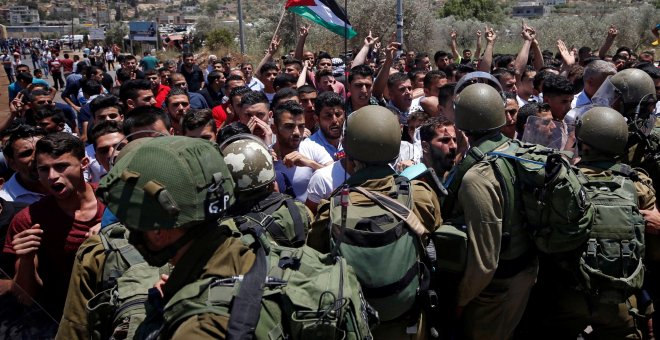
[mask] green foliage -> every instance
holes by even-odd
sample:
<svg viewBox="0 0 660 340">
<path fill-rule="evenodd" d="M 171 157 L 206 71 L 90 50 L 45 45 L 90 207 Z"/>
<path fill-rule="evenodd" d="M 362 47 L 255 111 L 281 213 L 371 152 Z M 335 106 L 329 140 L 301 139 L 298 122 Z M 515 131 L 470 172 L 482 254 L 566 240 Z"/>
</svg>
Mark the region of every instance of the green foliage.
<svg viewBox="0 0 660 340">
<path fill-rule="evenodd" d="M 440 17 L 446 17 L 453 16 L 461 20 L 474 19 L 481 21 L 493 23 L 501 23 L 505 18 L 504 12 L 502 6 L 498 5 L 495 0 L 448 0 L 440 11 Z"/>
<path fill-rule="evenodd" d="M 107 45 L 111 45 L 115 43 L 119 45 L 119 46 L 123 46 L 123 37 L 129 34 L 129 29 L 127 25 L 123 23 L 118 23 L 120 24 L 115 24 L 108 28 L 105 35 L 105 40 Z"/>
<path fill-rule="evenodd" d="M 220 8 L 220 4 L 216 1 L 208 1 L 204 6 L 205 11 L 207 15 L 211 15 L 212 16 L 216 14 L 216 13 Z"/>
<path fill-rule="evenodd" d="M 234 42 L 232 34 L 228 30 L 221 28 L 216 28 L 208 33 L 206 37 L 206 46 L 212 50 L 216 49 L 225 48 L 232 46 Z"/>
</svg>

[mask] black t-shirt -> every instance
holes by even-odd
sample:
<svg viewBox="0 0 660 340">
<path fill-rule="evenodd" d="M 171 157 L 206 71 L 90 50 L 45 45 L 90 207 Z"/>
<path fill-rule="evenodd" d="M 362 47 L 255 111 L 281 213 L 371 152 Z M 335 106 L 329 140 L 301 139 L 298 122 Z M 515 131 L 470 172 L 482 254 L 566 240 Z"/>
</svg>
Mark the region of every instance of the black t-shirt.
<svg viewBox="0 0 660 340">
<path fill-rule="evenodd" d="M 190 72 L 187 71 L 185 65 L 181 65 L 180 72 L 185 78 L 188 86 L 188 91 L 193 92 L 197 92 L 201 89 L 201 85 L 204 81 L 203 74 L 201 70 L 198 65 L 193 65 L 192 71 Z"/>
</svg>

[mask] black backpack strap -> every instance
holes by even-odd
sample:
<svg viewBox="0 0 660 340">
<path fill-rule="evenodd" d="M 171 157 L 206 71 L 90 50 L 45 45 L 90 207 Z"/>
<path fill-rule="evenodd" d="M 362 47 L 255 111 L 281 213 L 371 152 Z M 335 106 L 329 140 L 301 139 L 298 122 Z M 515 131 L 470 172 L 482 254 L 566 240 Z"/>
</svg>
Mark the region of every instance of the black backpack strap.
<svg viewBox="0 0 660 340">
<path fill-rule="evenodd" d="M 268 268 L 267 258 L 264 246 L 261 241 L 264 230 L 259 226 L 254 226 L 242 231 L 252 234 L 255 240 L 252 245 L 256 254 L 255 262 L 249 271 L 244 276 L 238 293 L 234 298 L 232 305 L 230 317 L 228 325 L 227 340 L 244 340 L 253 339 L 255 330 L 259 320 L 261 305 Z"/>
</svg>

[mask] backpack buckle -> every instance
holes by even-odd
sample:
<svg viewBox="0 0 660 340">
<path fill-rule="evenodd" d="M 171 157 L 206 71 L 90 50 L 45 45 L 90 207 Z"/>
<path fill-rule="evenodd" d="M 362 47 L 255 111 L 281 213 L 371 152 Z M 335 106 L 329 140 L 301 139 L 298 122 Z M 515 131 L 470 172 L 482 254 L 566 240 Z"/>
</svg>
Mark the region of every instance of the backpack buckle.
<svg viewBox="0 0 660 340">
<path fill-rule="evenodd" d="M 587 252 L 587 257 L 592 258 L 592 257 L 595 258 L 596 257 L 597 247 L 597 243 L 596 239 L 589 239 L 587 242 L 587 249 L 586 254 Z"/>
<path fill-rule="evenodd" d="M 629 240 L 622 240 L 621 243 L 621 251 L 623 266 L 622 270 L 624 277 L 627 277 L 628 268 L 630 261 L 632 257 L 632 252 L 630 242 Z"/>
</svg>

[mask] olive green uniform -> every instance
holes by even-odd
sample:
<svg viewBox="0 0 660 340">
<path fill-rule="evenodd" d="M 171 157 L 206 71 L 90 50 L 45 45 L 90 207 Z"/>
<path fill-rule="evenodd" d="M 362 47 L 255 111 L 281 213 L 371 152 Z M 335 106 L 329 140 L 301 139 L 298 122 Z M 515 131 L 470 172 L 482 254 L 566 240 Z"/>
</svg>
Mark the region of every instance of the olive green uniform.
<svg viewBox="0 0 660 340">
<path fill-rule="evenodd" d="M 441 225 L 440 206 L 437 198 L 428 185 L 419 181 L 411 181 L 411 187 L 414 204 L 412 210 L 426 228 L 431 232 Z M 387 166 L 380 166 L 366 168 L 359 171 L 346 181 L 349 186 L 360 186 L 376 192 L 389 192 L 395 190 L 394 171 Z M 421 328 L 420 315 L 403 317 L 386 323 L 382 323 L 372 332 L 375 339 L 420 339 L 425 337 L 421 334 Z M 331 245 L 329 226 L 329 201 L 322 199 L 316 221 L 313 223 L 306 243 L 311 247 L 322 252 L 329 252 Z M 350 192 L 349 199 L 356 205 L 373 202 L 370 199 L 357 192 Z M 406 334 L 406 328 L 417 323 L 418 329 L 416 335 Z"/>
<path fill-rule="evenodd" d="M 56 339 L 68 340 L 89 338 L 87 311 L 86 307 L 89 300 L 100 292 L 100 283 L 102 275 L 103 264 L 105 263 L 105 249 L 100 236 L 94 235 L 85 240 L 78 250 L 73 266 L 62 318 L 57 332 Z"/>
<path fill-rule="evenodd" d="M 458 288 L 457 306 L 462 310 L 462 329 L 465 339 L 510 339 L 523 314 L 532 287 L 536 278 L 538 267 L 534 256 L 528 256 L 512 271 L 508 261 L 504 261 L 500 256 L 503 250 L 502 237 L 504 200 L 502 190 L 491 165 L 486 162 L 479 162 L 468 170 L 462 180 L 458 193 L 459 204 L 463 212 L 468 236 L 468 248 L 466 269 Z M 509 143 L 505 143 L 502 147 L 506 147 Z"/>
<path fill-rule="evenodd" d="M 589 325 L 593 330 L 593 334 L 599 339 L 641 339 L 641 334 L 634 318 L 630 315 L 629 310 L 637 307 L 637 301 L 634 295 L 629 297 L 627 303 L 613 304 L 604 304 L 576 289 L 577 285 L 571 272 L 560 268 L 551 261 L 543 260 L 538 283 L 534 290 L 531 309 L 538 324 L 530 330 L 537 339 L 573 339 Z M 643 173 L 639 172 L 640 180 L 634 182 L 638 197 L 638 206 L 640 210 L 651 209 L 655 206 L 655 194 L 650 178 Z M 596 166 L 588 157 L 583 159 L 577 165 L 581 172 L 588 176 L 597 176 L 609 171 L 603 167 L 614 165 L 615 161 L 601 162 Z"/>
<path fill-rule="evenodd" d="M 254 263 L 255 259 L 255 254 L 242 242 L 235 238 L 229 238 L 218 247 L 203 267 L 202 272 L 198 279 L 202 279 L 212 277 L 224 278 L 246 274 Z M 229 318 L 225 315 L 209 313 L 203 313 L 188 317 L 177 327 L 171 331 L 171 339 L 225 339 L 227 335 L 227 329 Z M 167 286 L 176 274 L 176 267 L 163 289 L 166 295 L 165 299 L 171 298 L 167 292 L 168 288 Z M 193 282 L 196 280 L 189 280 L 188 281 Z M 171 293 L 173 296 L 176 292 Z M 185 261 L 182 257 L 181 261 Z"/>
</svg>

